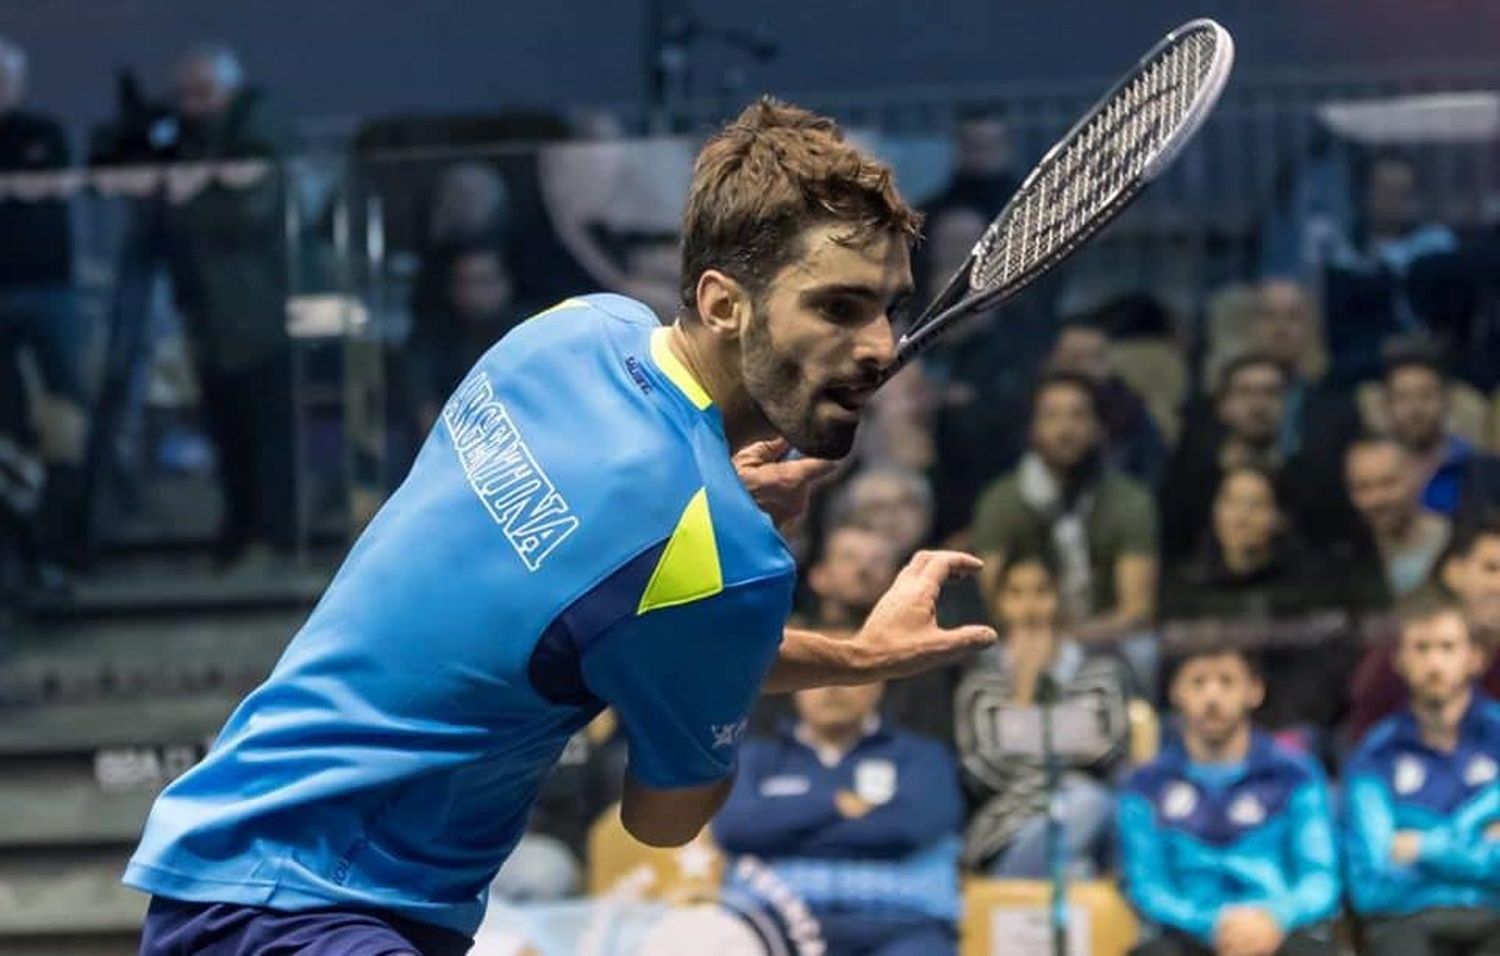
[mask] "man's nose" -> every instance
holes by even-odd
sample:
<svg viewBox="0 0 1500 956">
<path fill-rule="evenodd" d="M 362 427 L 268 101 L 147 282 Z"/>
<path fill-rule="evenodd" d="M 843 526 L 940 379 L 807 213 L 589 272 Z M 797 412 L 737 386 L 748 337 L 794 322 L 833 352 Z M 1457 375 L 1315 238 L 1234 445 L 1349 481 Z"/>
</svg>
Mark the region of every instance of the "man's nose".
<svg viewBox="0 0 1500 956">
<path fill-rule="evenodd" d="M 891 364 L 895 356 L 895 333 L 888 316 L 883 315 L 874 321 L 867 323 L 862 330 L 856 343 L 855 358 L 863 366 L 882 369 Z"/>
</svg>

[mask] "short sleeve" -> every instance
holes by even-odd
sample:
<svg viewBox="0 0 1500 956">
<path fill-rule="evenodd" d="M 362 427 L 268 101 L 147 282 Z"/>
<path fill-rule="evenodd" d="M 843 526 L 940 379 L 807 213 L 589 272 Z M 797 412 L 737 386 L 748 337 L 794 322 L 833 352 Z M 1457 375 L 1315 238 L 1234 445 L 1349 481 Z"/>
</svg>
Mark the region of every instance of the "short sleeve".
<svg viewBox="0 0 1500 956">
<path fill-rule="evenodd" d="M 1119 476 L 1116 513 L 1114 518 L 1120 555 L 1145 556 L 1156 556 L 1158 548 L 1157 516 L 1154 502 L 1142 487 L 1129 479 Z"/>
<path fill-rule="evenodd" d="M 631 776 L 648 787 L 665 789 L 701 786 L 730 774 L 749 711 L 779 648 L 792 581 L 779 577 L 728 588 L 710 597 L 627 617 L 607 629 L 583 654 L 582 673 L 589 690 L 617 711 L 628 740 Z"/>
<path fill-rule="evenodd" d="M 1023 507 L 1013 479 L 1002 479 L 990 485 L 981 496 L 975 510 L 972 530 L 975 550 L 981 553 L 1005 552 L 1013 549 L 1023 530 Z"/>
</svg>

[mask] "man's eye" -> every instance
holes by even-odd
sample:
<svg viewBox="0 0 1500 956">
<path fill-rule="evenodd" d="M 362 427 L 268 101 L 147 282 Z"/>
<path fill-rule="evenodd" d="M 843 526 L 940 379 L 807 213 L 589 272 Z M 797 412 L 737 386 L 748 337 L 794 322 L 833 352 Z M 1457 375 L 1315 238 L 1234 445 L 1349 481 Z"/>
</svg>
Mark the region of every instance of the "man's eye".
<svg viewBox="0 0 1500 956">
<path fill-rule="evenodd" d="M 829 320 L 842 323 L 850 321 L 856 316 L 856 308 L 847 300 L 832 300 L 825 303 L 822 308 L 823 313 Z"/>
</svg>

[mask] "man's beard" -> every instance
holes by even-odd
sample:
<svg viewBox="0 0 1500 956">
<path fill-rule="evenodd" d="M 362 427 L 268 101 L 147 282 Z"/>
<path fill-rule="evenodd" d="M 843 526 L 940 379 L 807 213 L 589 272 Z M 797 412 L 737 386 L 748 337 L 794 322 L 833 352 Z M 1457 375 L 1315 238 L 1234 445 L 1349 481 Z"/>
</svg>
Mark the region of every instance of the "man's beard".
<svg viewBox="0 0 1500 956">
<path fill-rule="evenodd" d="M 803 377 L 798 364 L 777 354 L 770 340 L 768 317 L 756 307 L 742 341 L 743 374 L 745 389 L 750 401 L 765 420 L 798 451 L 806 456 L 827 459 L 842 459 L 853 447 L 858 422 L 820 422 L 816 416 L 817 397 Z"/>
</svg>

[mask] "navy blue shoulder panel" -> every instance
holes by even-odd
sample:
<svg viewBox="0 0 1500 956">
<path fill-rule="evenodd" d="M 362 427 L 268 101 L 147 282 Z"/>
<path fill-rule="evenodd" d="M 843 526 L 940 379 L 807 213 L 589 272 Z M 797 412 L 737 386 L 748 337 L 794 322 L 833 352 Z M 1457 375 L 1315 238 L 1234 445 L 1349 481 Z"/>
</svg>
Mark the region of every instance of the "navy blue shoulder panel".
<svg viewBox="0 0 1500 956">
<path fill-rule="evenodd" d="M 537 641 L 528 664 L 528 676 L 535 691 L 546 700 L 558 705 L 589 706 L 603 703 L 587 688 L 581 673 L 581 657 L 591 642 L 617 621 L 636 612 L 639 601 L 670 539 L 663 539 L 623 565 L 604 580 L 581 596 L 553 620 Z"/>
</svg>

